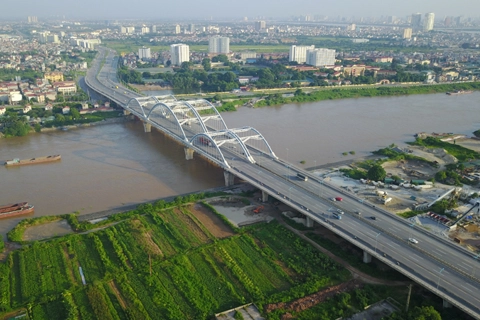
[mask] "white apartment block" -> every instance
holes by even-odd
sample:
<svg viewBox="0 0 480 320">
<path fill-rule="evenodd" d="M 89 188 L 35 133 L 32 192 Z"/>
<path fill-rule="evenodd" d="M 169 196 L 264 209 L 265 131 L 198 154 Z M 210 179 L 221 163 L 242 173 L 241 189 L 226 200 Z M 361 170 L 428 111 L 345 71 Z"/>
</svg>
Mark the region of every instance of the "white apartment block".
<svg viewBox="0 0 480 320">
<path fill-rule="evenodd" d="M 188 62 L 190 58 L 189 50 L 189 46 L 184 44 L 173 44 L 170 46 L 171 60 L 171 64 L 176 66 L 180 66 L 183 62 Z"/>
<path fill-rule="evenodd" d="M 292 45 L 290 49 L 289 56 L 289 60 L 290 62 L 294 62 L 294 61 L 300 64 L 306 62 L 307 54 L 307 50 L 311 50 L 315 49 L 315 45 L 309 46 L 300 46 Z"/>
<path fill-rule="evenodd" d="M 323 48 L 318 48 L 316 49 L 309 50 L 308 49 L 307 54 L 306 64 L 311 65 L 317 67 L 321 67 L 333 65 L 335 64 L 335 50 Z"/>
<path fill-rule="evenodd" d="M 149 48 L 143 47 L 138 49 L 138 53 L 139 59 L 150 59 L 151 57 L 151 49 Z"/>
<path fill-rule="evenodd" d="M 424 25 L 424 29 L 423 31 L 427 32 L 433 30 L 434 25 L 434 21 L 435 15 L 434 13 L 426 13 L 425 16 Z"/>
<path fill-rule="evenodd" d="M 209 53 L 217 53 L 226 54 L 230 52 L 229 45 L 230 39 L 227 37 L 225 37 L 216 36 L 209 39 Z"/>
</svg>

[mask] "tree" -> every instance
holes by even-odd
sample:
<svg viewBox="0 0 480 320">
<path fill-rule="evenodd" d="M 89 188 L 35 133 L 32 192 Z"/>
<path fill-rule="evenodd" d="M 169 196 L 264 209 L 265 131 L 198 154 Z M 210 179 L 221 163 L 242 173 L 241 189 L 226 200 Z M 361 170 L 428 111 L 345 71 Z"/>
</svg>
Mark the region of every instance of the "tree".
<svg viewBox="0 0 480 320">
<path fill-rule="evenodd" d="M 433 306 L 424 306 L 420 307 L 415 307 L 413 311 L 413 315 L 412 320 L 442 320 L 441 316 L 439 312 L 435 310 Z"/>
<path fill-rule="evenodd" d="M 386 172 L 384 168 L 380 165 L 374 165 L 369 169 L 367 173 L 367 177 L 371 180 L 377 181 L 381 181 L 385 179 L 386 175 Z"/>
<path fill-rule="evenodd" d="M 80 118 L 80 113 L 77 108 L 73 107 L 71 108 L 70 109 L 70 113 L 73 119 L 77 119 Z"/>
<path fill-rule="evenodd" d="M 204 58 L 202 61 L 202 65 L 205 71 L 210 71 L 211 69 L 211 62 L 209 58 Z"/>
</svg>

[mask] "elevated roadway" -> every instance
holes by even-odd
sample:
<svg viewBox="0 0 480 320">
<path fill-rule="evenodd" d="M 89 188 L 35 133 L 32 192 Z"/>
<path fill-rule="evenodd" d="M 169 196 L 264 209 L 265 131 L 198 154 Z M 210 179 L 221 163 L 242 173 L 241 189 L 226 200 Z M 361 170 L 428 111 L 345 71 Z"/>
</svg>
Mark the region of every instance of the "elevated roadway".
<svg viewBox="0 0 480 320">
<path fill-rule="evenodd" d="M 365 263 L 375 257 L 444 299 L 444 306 L 454 305 L 473 317 L 480 320 L 480 284 L 479 255 L 474 254 L 443 237 L 432 234 L 422 228 L 370 204 L 343 189 L 337 187 L 276 157 L 261 134 L 251 127 L 229 129 L 209 103 L 202 100 L 183 102 L 171 97 L 144 97 L 121 86 L 116 77 L 116 59 L 113 51 L 101 48 L 99 58 L 95 60 L 85 79 L 86 84 L 93 90 L 118 104 L 144 122 L 146 131 L 148 126 L 153 126 L 184 145 L 187 159 L 191 159 L 195 151 L 225 169 L 226 184 L 233 182 L 234 175 L 263 190 L 265 200 L 268 195 L 285 203 L 305 215 L 310 223 L 315 222 L 331 230 L 363 250 Z M 340 208 L 343 212 L 339 220 L 332 214 Z M 309 177 L 308 182 L 297 178 L 298 173 Z M 340 202 L 334 202 L 328 199 L 339 196 L 344 199 Z M 409 237 L 419 241 L 415 244 L 408 241 Z"/>
</svg>

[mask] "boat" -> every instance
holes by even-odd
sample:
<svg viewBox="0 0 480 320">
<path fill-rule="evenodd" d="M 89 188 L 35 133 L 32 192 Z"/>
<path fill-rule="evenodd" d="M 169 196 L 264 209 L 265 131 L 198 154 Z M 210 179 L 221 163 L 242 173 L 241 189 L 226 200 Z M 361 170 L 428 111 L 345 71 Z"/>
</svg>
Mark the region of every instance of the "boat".
<svg viewBox="0 0 480 320">
<path fill-rule="evenodd" d="M 5 161 L 5 166 L 17 166 L 33 164 L 50 162 L 57 161 L 61 159 L 61 155 L 49 155 L 51 156 L 40 157 L 28 159 L 23 159 L 23 160 L 16 158 L 12 160 L 9 160 Z"/>
<path fill-rule="evenodd" d="M 0 206 L 0 219 L 3 218 L 11 217 L 26 214 L 35 212 L 34 211 L 34 207 L 33 205 L 29 205 L 28 202 L 21 202 L 23 203 L 19 203 L 11 205 Z"/>
<path fill-rule="evenodd" d="M 471 90 L 456 90 L 452 92 L 446 92 L 447 95 L 455 95 L 466 94 L 473 93 L 473 91 Z"/>
</svg>

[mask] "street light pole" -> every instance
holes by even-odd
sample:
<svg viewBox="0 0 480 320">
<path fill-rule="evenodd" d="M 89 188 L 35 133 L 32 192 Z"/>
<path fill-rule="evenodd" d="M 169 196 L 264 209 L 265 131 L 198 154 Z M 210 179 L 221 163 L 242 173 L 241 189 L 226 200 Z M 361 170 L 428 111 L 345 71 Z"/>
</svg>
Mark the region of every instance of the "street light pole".
<svg viewBox="0 0 480 320">
<path fill-rule="evenodd" d="M 381 233 L 380 231 L 375 237 L 376 240 L 375 245 L 375 252 L 376 254 L 377 246 L 378 237 Z"/>
<path fill-rule="evenodd" d="M 444 268 L 442 268 L 439 272 L 437 283 L 437 287 L 436 287 L 438 290 L 440 277 L 441 274 L 444 270 Z"/>
</svg>

